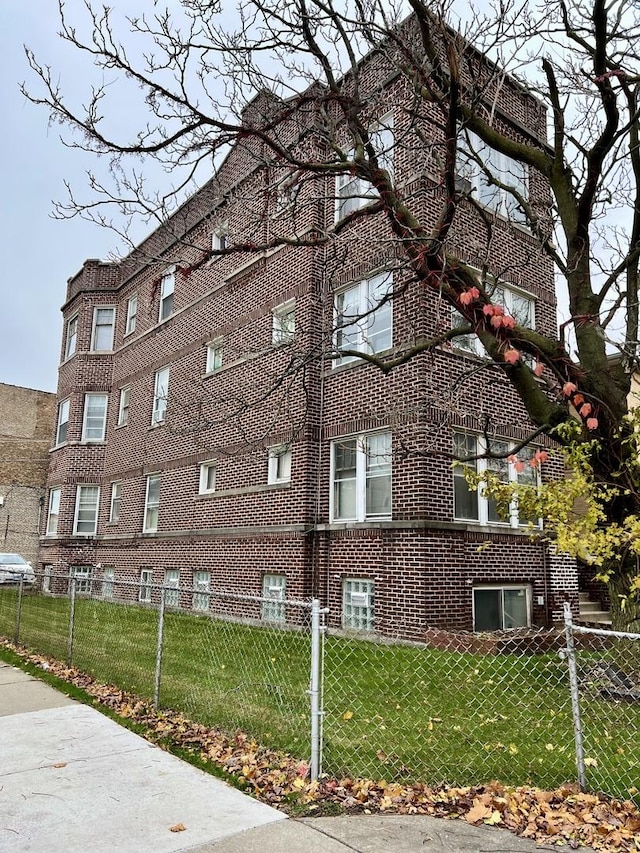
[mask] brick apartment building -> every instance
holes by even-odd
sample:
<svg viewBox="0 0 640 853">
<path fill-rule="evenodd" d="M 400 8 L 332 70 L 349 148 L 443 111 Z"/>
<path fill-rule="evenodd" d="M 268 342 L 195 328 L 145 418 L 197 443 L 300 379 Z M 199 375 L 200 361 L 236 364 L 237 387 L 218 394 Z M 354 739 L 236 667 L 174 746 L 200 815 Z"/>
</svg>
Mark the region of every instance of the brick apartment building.
<svg viewBox="0 0 640 853">
<path fill-rule="evenodd" d="M 56 414 L 56 395 L 51 393 L 0 383 L 0 552 L 19 553 L 35 566 L 38 555 L 40 526 L 45 498 L 51 440 Z"/>
<path fill-rule="evenodd" d="M 417 355 L 387 375 L 352 352 L 384 353 L 455 324 L 448 305 L 411 280 L 391 242 L 389 226 L 381 213 L 335 231 L 334 226 L 352 209 L 372 202 L 372 191 L 352 176 L 302 175 L 289 171 L 254 140 L 241 140 L 231 150 L 214 179 L 120 263 L 88 260 L 68 283 L 58 389 L 58 410 L 39 563 L 49 574 L 71 567 L 111 596 L 115 577 L 137 582 L 140 601 L 152 600 L 151 582 L 196 589 L 179 603 L 199 610 L 208 605 L 198 590 L 231 590 L 275 599 L 253 615 L 277 621 L 289 618 L 277 599 L 319 596 L 344 627 L 420 637 L 428 627 L 470 631 L 548 624 L 559 616 L 564 599 L 577 600 L 576 566 L 531 537 L 515 512 L 504 522 L 491 502 L 468 488 L 460 469 L 452 467 L 452 452 L 480 452 L 485 428 L 506 446 L 524 439 L 531 431 L 524 409 L 498 367 L 488 365 L 474 336 Z M 490 263 L 505 307 L 522 324 L 555 331 L 556 307 L 552 267 L 504 193 L 486 187 L 469 163 L 460 178 L 475 187 L 494 228 L 489 248 L 479 212 L 462 204 L 450 243 L 469 263 Z M 397 75 L 381 88 L 372 123 L 395 179 L 425 222 L 433 220 L 442 199 L 437 152 L 442 143 L 426 116 L 418 122 L 433 139 L 433 149 L 419 142 L 407 109 L 406 81 Z M 545 139 L 545 114 L 535 99 L 507 80 L 498 92 L 496 119 L 519 138 Z M 322 135 L 314 132 L 314 115 L 294 113 L 277 129 L 282 140 L 319 158 L 329 156 Z M 546 205 L 547 191 L 542 177 L 504 158 L 496 167 L 518 177 L 522 192 Z M 263 92 L 246 109 L 247 122 L 273 113 L 275 99 Z M 279 236 L 329 234 L 320 246 L 277 245 Z M 513 465 L 503 463 L 503 477 L 518 478 Z"/>
</svg>

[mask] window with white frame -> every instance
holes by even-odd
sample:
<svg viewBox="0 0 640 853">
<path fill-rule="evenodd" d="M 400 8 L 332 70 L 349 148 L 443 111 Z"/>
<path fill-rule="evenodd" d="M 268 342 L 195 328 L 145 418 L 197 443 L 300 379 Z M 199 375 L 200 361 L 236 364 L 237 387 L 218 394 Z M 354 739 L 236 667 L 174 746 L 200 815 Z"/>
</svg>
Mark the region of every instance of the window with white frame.
<svg viewBox="0 0 640 853">
<path fill-rule="evenodd" d="M 362 631 L 374 631 L 374 584 L 373 580 L 351 579 L 344 579 L 343 585 L 342 626 L 346 629 Z"/>
<path fill-rule="evenodd" d="M 111 599 L 114 595 L 114 587 L 115 571 L 114 567 L 106 566 L 103 569 L 102 597 L 106 599 Z"/>
<path fill-rule="evenodd" d="M 287 176 L 278 182 L 276 189 L 275 214 L 280 215 L 295 207 L 296 202 L 300 187 L 299 179 L 295 176 Z"/>
<path fill-rule="evenodd" d="M 125 336 L 135 331 L 137 322 L 138 296 L 136 292 L 129 297 L 127 304 L 127 309 L 125 329 Z"/>
<path fill-rule="evenodd" d="M 467 131 L 459 138 L 457 171 L 458 183 L 461 188 L 471 192 L 479 203 L 515 222 L 526 223 L 524 211 L 509 188 L 511 188 L 527 202 L 529 194 L 528 187 L 528 170 L 527 166 L 491 148 L 474 133 Z M 492 182 L 494 178 L 502 187 Z"/>
<path fill-rule="evenodd" d="M 50 489 L 49 496 L 49 502 L 47 522 L 47 526 L 46 531 L 47 535 L 54 535 L 57 533 L 61 495 L 61 488 L 58 487 Z"/>
<path fill-rule="evenodd" d="M 65 360 L 71 357 L 76 352 L 77 346 L 78 314 L 68 320 L 66 326 L 64 356 Z"/>
<path fill-rule="evenodd" d="M 43 564 L 42 591 L 44 593 L 51 593 L 51 581 L 53 573 L 53 564 Z"/>
<path fill-rule="evenodd" d="M 153 570 L 148 568 L 140 570 L 138 601 L 142 603 L 150 603 L 152 599 Z"/>
<path fill-rule="evenodd" d="M 214 492 L 216 488 L 216 460 L 204 462 L 200 464 L 199 490 L 199 494 L 206 494 Z"/>
<path fill-rule="evenodd" d="M 206 373 L 212 373 L 220 371 L 223 366 L 223 342 L 220 338 L 210 342 L 207 346 L 206 363 Z"/>
<path fill-rule="evenodd" d="M 116 308 L 111 306 L 94 307 L 91 346 L 91 351 L 111 351 L 113 348 L 114 338 L 115 318 Z"/>
<path fill-rule="evenodd" d="M 92 589 L 92 566 L 75 566 L 73 575 L 75 580 L 75 589 L 76 595 L 91 595 Z"/>
<path fill-rule="evenodd" d="M 67 441 L 70 408 L 70 402 L 68 399 L 61 402 L 58 407 L 58 413 L 56 433 L 56 445 L 61 445 Z"/>
<path fill-rule="evenodd" d="M 344 174 L 338 175 L 336 179 L 336 211 L 335 216 L 336 222 L 344 218 L 351 213 L 359 209 L 378 197 L 377 191 L 370 182 L 353 174 L 349 171 Z M 369 139 L 378 159 L 378 165 L 393 175 L 393 153 L 394 143 L 393 116 L 389 114 L 383 118 L 369 129 Z M 347 151 L 347 160 L 353 161 L 354 149 Z"/>
<path fill-rule="evenodd" d="M 503 308 L 505 313 L 513 318 L 517 324 L 525 328 L 535 329 L 535 301 L 532 296 L 513 289 L 503 283 L 488 287 L 488 294 L 492 304 L 498 305 Z M 452 342 L 456 348 L 465 350 L 484 357 L 486 353 L 479 339 L 474 333 L 457 336 Z M 467 325 L 467 320 L 452 306 L 452 327 L 456 328 Z"/>
<path fill-rule="evenodd" d="M 294 342 L 295 335 L 295 299 L 291 299 L 285 303 L 277 306 L 272 310 L 272 341 L 273 345 L 278 346 Z"/>
<path fill-rule="evenodd" d="M 111 485 L 111 495 L 110 506 L 109 523 L 118 523 L 120 512 L 122 485 L 122 481 L 114 481 Z"/>
<path fill-rule="evenodd" d="M 286 579 L 285 575 L 275 574 L 268 574 L 263 577 L 262 590 L 262 595 L 263 599 L 261 609 L 261 617 L 263 621 L 281 624 L 285 622 L 285 604 L 284 604 L 286 584 Z"/>
<path fill-rule="evenodd" d="M 336 293 L 334 302 L 335 346 L 339 353 L 346 350 L 376 354 L 392 347 L 392 298 L 393 279 L 391 273 L 381 273 L 342 290 Z M 355 354 L 339 354 L 335 363 L 343 364 L 354 360 L 359 357 Z"/>
<path fill-rule="evenodd" d="M 290 446 L 284 445 L 276 447 L 270 448 L 268 456 L 268 484 L 276 484 L 290 482 L 291 478 L 291 463 L 292 455 Z"/>
<path fill-rule="evenodd" d="M 164 577 L 164 587 L 165 605 L 169 607 L 178 607 L 180 602 L 179 581 L 180 583 L 180 573 L 179 569 L 166 569 Z"/>
<path fill-rule="evenodd" d="M 79 535 L 95 535 L 97 528 L 97 523 L 100 494 L 100 487 L 96 485 L 78 485 L 76 492 L 76 501 L 75 508 L 73 533 Z"/>
<path fill-rule="evenodd" d="M 391 518 L 392 474 L 392 436 L 390 432 L 368 434 L 336 440 L 332 443 L 331 470 L 332 485 L 331 496 L 331 517 L 333 521 L 361 521 Z"/>
<path fill-rule="evenodd" d="M 173 308 L 175 285 L 175 267 L 171 267 L 162 275 L 160 285 L 159 321 L 163 321 L 173 313 Z"/>
<path fill-rule="evenodd" d="M 125 386 L 120 389 L 119 398 L 117 426 L 123 426 L 128 423 L 130 402 L 130 396 L 131 390 L 130 386 Z"/>
<path fill-rule="evenodd" d="M 168 396 L 169 376 L 170 370 L 168 366 L 159 370 L 155 373 L 154 386 L 154 392 L 152 416 L 152 425 L 159 424 L 165 421 Z"/>
<path fill-rule="evenodd" d="M 87 442 L 104 441 L 105 437 L 108 400 L 108 394 L 86 393 L 84 400 L 84 407 L 82 433 L 82 441 Z"/>
<path fill-rule="evenodd" d="M 478 632 L 504 630 L 516 628 L 529 627 L 531 623 L 531 591 L 528 585 L 497 585 L 476 586 L 473 590 L 473 629 Z"/>
<path fill-rule="evenodd" d="M 229 247 L 228 230 L 228 226 L 226 222 L 222 222 L 212 232 L 211 245 L 213 252 L 224 252 Z"/>
<path fill-rule="evenodd" d="M 209 593 L 210 587 L 210 572 L 204 571 L 195 571 L 193 574 L 193 585 L 194 591 L 192 601 L 192 608 L 196 611 L 208 611 L 210 599 Z"/>
<path fill-rule="evenodd" d="M 161 474 L 152 474 L 147 476 L 144 515 L 143 532 L 156 532 L 158 529 L 158 521 L 160 498 L 161 478 Z"/>
<path fill-rule="evenodd" d="M 456 519 L 471 520 L 483 525 L 492 524 L 510 525 L 515 528 L 530 521 L 519 517 L 516 497 L 510 503 L 508 519 L 500 514 L 495 500 L 486 496 L 482 485 L 476 490 L 470 489 L 465 476 L 465 468 L 480 473 L 487 471 L 495 474 L 500 482 L 524 485 L 536 485 L 538 481 L 537 469 L 530 466 L 527 461 L 532 451 L 524 450 L 517 454 L 514 461 L 509 461 L 511 446 L 506 440 L 491 440 L 489 449 L 484 437 L 465 433 L 454 433 L 454 455 L 464 463 L 453 467 L 454 485 L 454 514 Z M 493 454 L 500 454 L 500 458 L 471 458 L 486 453 L 488 449 Z M 523 471 L 518 471 L 515 463 L 519 461 L 524 463 Z"/>
</svg>

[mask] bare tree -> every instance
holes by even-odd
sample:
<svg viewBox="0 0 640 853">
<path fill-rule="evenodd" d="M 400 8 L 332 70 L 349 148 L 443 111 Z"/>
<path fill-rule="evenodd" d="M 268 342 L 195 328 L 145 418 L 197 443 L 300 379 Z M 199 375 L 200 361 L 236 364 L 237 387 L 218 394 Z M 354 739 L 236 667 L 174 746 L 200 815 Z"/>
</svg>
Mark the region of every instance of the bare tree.
<svg viewBox="0 0 640 853">
<path fill-rule="evenodd" d="M 638 276 L 640 253 L 640 150 L 638 146 L 638 64 L 635 47 L 640 31 L 637 8 L 627 2 L 552 0 L 542 12 L 519 0 L 499 0 L 489 13 L 462 24 L 451 19 L 453 3 L 409 0 L 409 9 L 377 0 L 334 5 L 333 0 L 243 0 L 232 10 L 206 0 L 182 0 L 179 10 L 129 18 L 121 30 L 113 12 L 84 3 L 60 3 L 61 35 L 104 75 L 82 106 L 70 104 L 53 71 L 26 50 L 40 84 L 24 91 L 71 131 L 68 143 L 110 158 L 112 183 L 90 178 L 92 197 L 80 202 L 74 187 L 58 216 L 82 216 L 109 225 L 115 205 L 122 223 L 135 212 L 164 221 L 175 202 L 230 151 L 240 146 L 269 171 L 270 186 L 295 211 L 294 188 L 311 181 L 325 196 L 337 179 L 369 202 L 345 207 L 336 222 L 322 223 L 302 235 L 274 227 L 266 234 L 261 200 L 244 197 L 246 228 L 213 251 L 254 254 L 283 244 L 336 246 L 333 258 L 340 263 L 336 237 L 358 240 L 353 224 L 376 216 L 386 221 L 385 254 L 447 309 L 433 334 L 424 335 L 418 326 L 390 355 L 362 354 L 387 374 L 417 355 L 474 334 L 519 395 L 535 427 L 531 437 L 545 434 L 556 443 L 587 446 L 595 482 L 612 487 L 603 503 L 606 522 L 621 526 L 640 515 L 640 498 L 633 425 L 627 419 L 630 382 L 638 361 Z M 549 258 L 568 301 L 568 316 L 557 335 L 541 334 L 500 303 L 496 284 L 495 213 L 499 212 L 533 236 L 531 251 Z M 400 78 L 407 94 L 405 135 L 392 137 L 393 151 L 435 176 L 428 218 L 413 192 L 394 178 L 383 121 L 391 78 Z M 537 134 L 522 133 L 501 119 L 515 78 L 537 116 Z M 111 127 L 122 85 L 128 82 L 141 97 L 137 124 L 120 137 Z M 149 195 L 137 166 L 141 155 L 180 176 L 169 195 Z M 636 539 L 629 535 L 614 554 L 616 590 L 627 589 L 636 571 Z M 473 264 L 460 248 L 470 210 L 484 235 Z M 313 129 L 314 145 L 300 145 L 291 128 Z M 184 213 L 183 240 L 191 212 L 187 202 L 171 220 L 175 229 Z M 202 248 L 190 246 L 190 267 L 207 260 Z M 349 355 L 348 337 L 338 349 Z M 460 316 L 452 328 L 450 309 Z"/>
</svg>

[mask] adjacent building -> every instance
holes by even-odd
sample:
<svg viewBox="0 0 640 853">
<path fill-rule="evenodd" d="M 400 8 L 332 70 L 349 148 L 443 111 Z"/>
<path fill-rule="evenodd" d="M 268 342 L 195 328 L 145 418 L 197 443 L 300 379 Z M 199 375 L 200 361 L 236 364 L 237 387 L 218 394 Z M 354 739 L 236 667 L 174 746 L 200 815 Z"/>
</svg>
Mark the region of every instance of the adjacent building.
<svg viewBox="0 0 640 853">
<path fill-rule="evenodd" d="M 476 338 L 470 335 L 418 354 L 386 375 L 357 354 L 386 354 L 448 329 L 457 322 L 446 303 L 411 279 L 382 213 L 336 229 L 350 211 L 375 201 L 375 192 L 356 177 L 300 174 L 254 141 L 240 140 L 211 181 L 120 263 L 88 260 L 68 283 L 53 439 L 39 559 L 47 578 L 70 568 L 106 596 L 114 595 L 114 579 L 130 579 L 141 602 L 154 601 L 153 583 L 194 590 L 171 602 L 203 610 L 210 588 L 264 596 L 265 601 L 247 614 L 276 622 L 291 618 L 281 599 L 319 596 L 344 628 L 421 638 L 428 628 L 476 631 L 547 625 L 560 616 L 563 600 L 578 601 L 575 565 L 532 537 L 514 506 L 506 521 L 483 495 L 470 489 L 453 455 L 481 453 L 488 434 L 500 449 L 521 442 L 531 431 L 524 409 L 498 368 L 488 363 Z M 459 175 L 485 208 L 464 204 L 448 242 L 468 263 L 490 267 L 495 277 L 495 297 L 520 324 L 555 331 L 556 311 L 553 268 L 504 192 L 488 186 L 470 159 Z M 385 163 L 420 217 L 432 222 L 442 200 L 436 124 L 409 114 L 407 85 L 397 74 L 379 90 L 374 132 Z M 496 97 L 496 120 L 517 137 L 545 143 L 545 114 L 535 99 L 507 79 Z M 319 158 L 330 156 L 311 107 L 303 117 L 294 112 L 278 129 L 286 144 Z M 502 157 L 493 166 L 512 178 L 533 203 L 549 207 L 544 178 Z M 495 465 L 505 479 L 534 478 L 538 472 L 506 462 L 479 460 L 477 466 Z M 273 115 L 275 98 L 262 92 L 248 108 L 249 117 Z M 296 246 L 278 241 L 295 235 L 313 245 Z"/>
</svg>

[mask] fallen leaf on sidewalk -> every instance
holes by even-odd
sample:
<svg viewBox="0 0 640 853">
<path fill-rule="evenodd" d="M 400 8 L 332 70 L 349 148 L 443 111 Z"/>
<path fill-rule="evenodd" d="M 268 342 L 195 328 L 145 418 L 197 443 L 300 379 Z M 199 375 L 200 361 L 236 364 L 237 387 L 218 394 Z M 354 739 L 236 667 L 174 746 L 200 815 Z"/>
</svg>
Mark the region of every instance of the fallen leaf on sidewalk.
<svg viewBox="0 0 640 853">
<path fill-rule="evenodd" d="M 67 766 L 67 762 L 58 762 L 60 763 L 55 763 L 51 765 L 51 767 L 56 769 L 63 768 Z"/>
<path fill-rule="evenodd" d="M 174 833 L 181 832 L 186 830 L 186 826 L 181 823 L 179 823 L 169 828 L 169 831 Z"/>
</svg>

